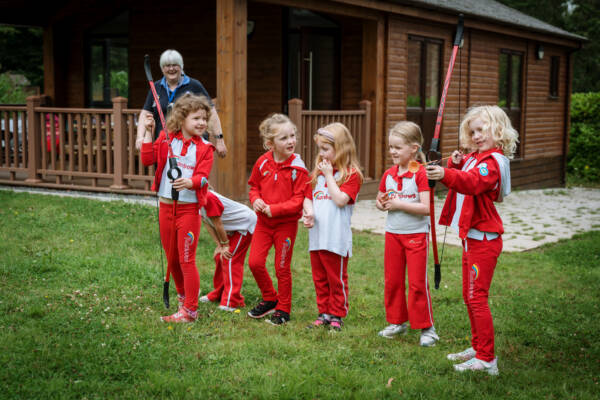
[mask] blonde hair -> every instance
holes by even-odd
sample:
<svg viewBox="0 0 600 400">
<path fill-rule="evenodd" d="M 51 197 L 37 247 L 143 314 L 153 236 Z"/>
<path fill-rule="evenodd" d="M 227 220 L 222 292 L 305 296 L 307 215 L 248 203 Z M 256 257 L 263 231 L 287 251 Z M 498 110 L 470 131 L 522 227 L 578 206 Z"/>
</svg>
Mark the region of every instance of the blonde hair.
<svg viewBox="0 0 600 400">
<path fill-rule="evenodd" d="M 393 136 L 398 137 L 404 140 L 407 145 L 417 144 L 419 146 L 418 150 L 416 154 L 416 158 L 424 165 L 426 162 L 426 158 L 424 153 L 422 150 L 423 141 L 424 141 L 421 129 L 416 123 L 409 121 L 402 121 L 397 123 L 390 129 L 389 136 Z"/>
<path fill-rule="evenodd" d="M 186 93 L 174 102 L 173 108 L 169 114 L 166 124 L 166 128 L 168 132 L 177 132 L 181 130 L 184 121 L 188 115 L 199 110 L 204 110 L 206 113 L 206 120 L 210 120 L 211 108 L 209 100 L 204 96 L 200 96 L 190 93 Z"/>
<path fill-rule="evenodd" d="M 278 135 L 280 131 L 278 127 L 285 124 L 290 124 L 293 130 L 295 135 L 297 135 L 297 129 L 295 124 L 290 120 L 288 116 L 278 113 L 273 113 L 263 120 L 259 126 L 260 135 L 263 141 L 263 147 L 267 150 L 271 149 L 269 148 L 268 143 L 273 143 L 274 138 Z"/>
<path fill-rule="evenodd" d="M 343 123 L 335 122 L 319 129 L 314 137 L 315 143 L 323 142 L 332 145 L 335 151 L 335 158 L 332 162 L 333 168 L 338 170 L 340 175 L 336 182 L 338 186 L 344 183 L 353 172 L 357 173 L 362 183 L 363 176 L 357 156 L 355 143 L 347 127 Z M 318 176 L 320 172 L 317 166 L 323 160 L 319 154 L 316 158 L 314 168 L 311 174 L 311 182 L 313 187 L 316 185 Z M 318 133 L 323 130 L 325 134 Z"/>
<path fill-rule="evenodd" d="M 499 107 L 495 105 L 478 106 L 470 108 L 465 115 L 460 125 L 460 134 L 459 138 L 462 146 L 471 150 L 476 148 L 472 140 L 471 130 L 469 125 L 475 120 L 479 118 L 484 122 L 483 131 L 491 135 L 494 141 L 495 145 L 501 149 L 507 158 L 512 159 L 517 147 L 518 139 L 518 132 L 513 128 L 510 120 L 506 113 Z"/>
</svg>

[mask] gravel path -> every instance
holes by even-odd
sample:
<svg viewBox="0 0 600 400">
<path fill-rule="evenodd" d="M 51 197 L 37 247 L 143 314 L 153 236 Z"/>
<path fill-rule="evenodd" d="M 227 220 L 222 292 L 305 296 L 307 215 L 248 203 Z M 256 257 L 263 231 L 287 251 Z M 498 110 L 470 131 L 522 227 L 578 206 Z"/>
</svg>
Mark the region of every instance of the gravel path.
<svg viewBox="0 0 600 400">
<path fill-rule="evenodd" d="M 515 191 L 508 196 L 503 203 L 495 204 L 504 222 L 504 251 L 524 251 L 565 238 L 569 238 L 578 233 L 593 230 L 600 230 L 600 189 L 570 188 Z M 103 201 L 122 201 L 156 206 L 156 198 L 148 196 L 124 195 L 71 191 L 63 191 L 21 187 L 0 186 L 0 190 L 8 190 L 62 196 L 88 198 Z M 386 213 L 375 209 L 374 200 L 361 200 L 356 203 L 352 219 L 352 228 L 360 230 L 366 230 L 376 233 L 384 234 Z M 448 229 L 445 243 L 460 246 L 460 239 L 452 229 Z M 438 242 L 441 244 L 444 239 L 445 226 L 437 225 Z M 436 219 L 438 218 L 443 204 L 443 199 L 436 198 Z"/>
</svg>

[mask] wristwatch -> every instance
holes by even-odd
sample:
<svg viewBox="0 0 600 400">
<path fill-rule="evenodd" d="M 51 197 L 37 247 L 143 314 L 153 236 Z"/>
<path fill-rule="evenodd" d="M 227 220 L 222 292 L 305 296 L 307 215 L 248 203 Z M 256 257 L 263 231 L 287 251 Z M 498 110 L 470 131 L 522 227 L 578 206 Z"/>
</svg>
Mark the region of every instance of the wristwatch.
<svg viewBox="0 0 600 400">
<path fill-rule="evenodd" d="M 222 133 L 221 134 L 215 135 L 214 136 L 215 139 L 223 139 L 224 137 Z"/>
</svg>

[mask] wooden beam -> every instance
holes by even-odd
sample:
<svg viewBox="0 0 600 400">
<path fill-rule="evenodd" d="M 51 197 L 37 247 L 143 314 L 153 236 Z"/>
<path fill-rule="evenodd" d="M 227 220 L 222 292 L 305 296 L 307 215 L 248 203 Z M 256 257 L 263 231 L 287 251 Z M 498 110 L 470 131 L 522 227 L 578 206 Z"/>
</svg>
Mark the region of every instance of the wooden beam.
<svg viewBox="0 0 600 400">
<path fill-rule="evenodd" d="M 56 99 L 56 78 L 55 69 L 54 34 L 54 29 L 52 25 L 50 25 L 43 28 L 43 56 L 44 82 L 43 93 L 51 98 L 52 105 L 54 104 Z"/>
<path fill-rule="evenodd" d="M 276 4 L 281 6 L 306 9 L 319 12 L 358 18 L 376 20 L 379 14 L 377 11 L 368 8 L 358 7 L 350 5 L 345 5 L 342 7 L 334 2 L 330 2 L 321 0 L 260 0 L 259 2 L 263 3 Z"/>
<path fill-rule="evenodd" d="M 247 23 L 247 0 L 218 0 L 217 5 L 216 19 L 217 35 L 217 91 L 219 115 L 228 151 L 226 158 L 216 158 L 213 168 L 216 176 L 216 182 L 212 182 L 217 191 L 229 197 L 240 200 L 247 200 L 247 176 L 246 169 L 247 147 Z"/>
<path fill-rule="evenodd" d="M 370 126 L 371 144 L 370 165 L 365 167 L 366 174 L 374 179 L 381 176 L 385 162 L 384 150 L 385 144 L 384 127 L 385 129 L 384 112 L 385 82 L 385 18 L 382 14 L 376 21 L 367 20 L 363 21 L 362 60 L 362 99 L 370 100 L 372 102 L 371 111 L 371 128 Z"/>
</svg>

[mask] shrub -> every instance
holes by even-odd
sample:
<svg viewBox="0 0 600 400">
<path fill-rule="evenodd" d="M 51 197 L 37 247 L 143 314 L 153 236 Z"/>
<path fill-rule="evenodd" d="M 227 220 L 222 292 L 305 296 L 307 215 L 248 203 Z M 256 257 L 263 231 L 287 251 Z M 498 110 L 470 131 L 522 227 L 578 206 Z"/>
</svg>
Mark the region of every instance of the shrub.
<svg viewBox="0 0 600 400">
<path fill-rule="evenodd" d="M 0 104 L 25 104 L 26 94 L 19 85 L 15 83 L 8 73 L 2 73 L 0 76 Z"/>
<path fill-rule="evenodd" d="M 569 151 L 567 158 L 567 171 L 584 181 L 591 182 L 596 182 L 600 181 L 600 143 L 600 92 L 590 93 L 577 93 L 572 95 L 571 108 L 571 125 Z"/>
</svg>

